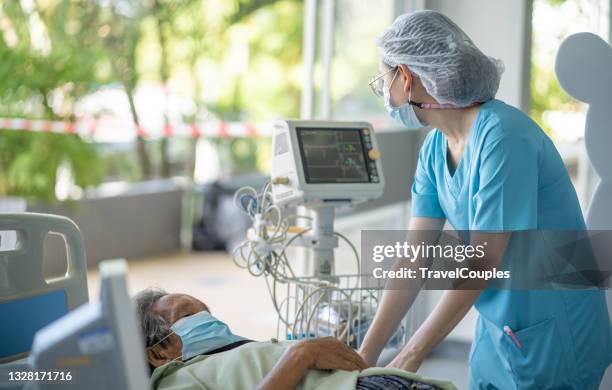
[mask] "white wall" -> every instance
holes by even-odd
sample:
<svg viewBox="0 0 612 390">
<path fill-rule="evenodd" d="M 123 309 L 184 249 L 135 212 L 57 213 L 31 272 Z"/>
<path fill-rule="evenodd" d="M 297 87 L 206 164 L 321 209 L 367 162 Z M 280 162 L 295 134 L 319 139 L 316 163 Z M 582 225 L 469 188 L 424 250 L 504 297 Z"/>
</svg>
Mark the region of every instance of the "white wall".
<svg viewBox="0 0 612 390">
<path fill-rule="evenodd" d="M 502 78 L 498 98 L 512 105 L 528 110 L 530 98 L 529 88 L 529 73 L 531 30 L 531 0 L 460 0 L 429 0 L 424 3 L 427 8 L 438 10 L 448 16 L 464 30 L 485 54 L 503 60 L 506 70 Z"/>
</svg>

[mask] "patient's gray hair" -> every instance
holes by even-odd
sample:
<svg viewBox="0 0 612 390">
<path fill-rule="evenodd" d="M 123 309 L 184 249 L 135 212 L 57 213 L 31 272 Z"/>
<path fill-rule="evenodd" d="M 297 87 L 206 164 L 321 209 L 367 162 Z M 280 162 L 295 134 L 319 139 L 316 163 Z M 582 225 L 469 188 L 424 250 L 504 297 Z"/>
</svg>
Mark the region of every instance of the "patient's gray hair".
<svg viewBox="0 0 612 390">
<path fill-rule="evenodd" d="M 158 343 L 170 333 L 170 329 L 166 320 L 159 315 L 153 312 L 153 307 L 158 300 L 169 294 L 162 289 L 156 288 L 148 288 L 134 295 L 134 300 L 141 323 L 141 328 L 144 338 L 145 348 L 148 348 Z M 167 339 L 160 343 L 163 347 Z"/>
</svg>

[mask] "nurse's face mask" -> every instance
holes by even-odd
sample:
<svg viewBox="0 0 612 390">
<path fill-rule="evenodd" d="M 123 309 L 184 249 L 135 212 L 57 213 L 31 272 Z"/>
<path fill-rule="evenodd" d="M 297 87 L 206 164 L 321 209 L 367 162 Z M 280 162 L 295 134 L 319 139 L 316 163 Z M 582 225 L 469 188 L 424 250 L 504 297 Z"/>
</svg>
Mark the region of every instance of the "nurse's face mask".
<svg viewBox="0 0 612 390">
<path fill-rule="evenodd" d="M 403 105 L 396 107 L 392 105 L 391 100 L 390 90 L 399 73 L 399 67 L 396 67 L 393 77 L 389 85 L 383 83 L 382 90 L 382 94 L 384 98 L 385 107 L 390 117 L 400 122 L 405 126 L 412 129 L 426 127 L 429 125 L 423 122 L 416 114 L 414 107 L 417 107 L 421 109 L 442 109 L 465 108 L 474 106 L 480 103 L 475 103 L 461 107 L 453 104 L 427 103 L 421 103 L 412 100 L 412 93 L 414 76 L 411 75 L 408 95 L 408 101 Z M 377 95 L 378 88 L 372 84 L 376 81 L 380 80 L 386 74 L 383 74 L 370 83 L 370 84 Z M 390 69 L 387 73 L 391 72 L 394 69 Z"/>
<path fill-rule="evenodd" d="M 399 73 L 399 68 L 397 68 L 391 81 L 388 86 L 383 84 L 383 94 L 385 107 L 390 117 L 400 122 L 405 126 L 412 129 L 426 127 L 427 125 L 420 120 L 416 114 L 413 106 L 418 106 L 421 104 L 412 101 L 412 84 L 413 78 L 412 76 L 410 81 L 408 102 L 397 107 L 392 105 L 391 100 L 390 89 Z"/>
<path fill-rule="evenodd" d="M 173 333 L 180 337 L 182 344 L 182 355 L 176 359 L 185 361 L 195 356 L 206 353 L 244 339 L 233 334 L 228 326 L 223 322 L 217 319 L 207 311 L 201 311 L 197 313 L 183 318 L 174 323 L 171 327 L 171 333 L 149 348 L 152 348 L 165 340 Z"/>
</svg>

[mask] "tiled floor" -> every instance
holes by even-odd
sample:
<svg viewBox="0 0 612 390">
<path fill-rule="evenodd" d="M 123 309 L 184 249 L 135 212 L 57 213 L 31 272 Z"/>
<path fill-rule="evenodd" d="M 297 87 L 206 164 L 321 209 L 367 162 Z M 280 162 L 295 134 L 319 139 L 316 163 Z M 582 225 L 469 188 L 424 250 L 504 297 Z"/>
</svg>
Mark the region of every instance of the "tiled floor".
<svg viewBox="0 0 612 390">
<path fill-rule="evenodd" d="M 266 340 L 276 336 L 276 316 L 263 279 L 253 277 L 246 271 L 235 266 L 229 256 L 224 252 L 200 252 L 198 253 L 181 253 L 129 261 L 128 287 L 131 294 L 152 286 L 160 287 L 170 292 L 178 292 L 190 294 L 206 302 L 216 316 L 229 324 L 234 332 L 243 336 L 257 340 Z M 459 389 L 467 389 L 467 366 L 465 358 L 450 358 L 437 356 L 427 360 L 419 371 L 422 375 L 453 381 Z M 90 297 L 97 297 L 99 293 L 99 279 L 97 270 L 87 272 Z"/>
</svg>

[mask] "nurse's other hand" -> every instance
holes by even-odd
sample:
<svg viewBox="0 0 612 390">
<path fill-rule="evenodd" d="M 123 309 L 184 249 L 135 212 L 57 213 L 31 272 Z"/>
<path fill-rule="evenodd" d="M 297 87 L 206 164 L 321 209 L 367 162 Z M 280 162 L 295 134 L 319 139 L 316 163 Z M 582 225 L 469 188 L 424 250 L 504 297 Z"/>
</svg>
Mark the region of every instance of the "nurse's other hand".
<svg viewBox="0 0 612 390">
<path fill-rule="evenodd" d="M 423 359 L 405 348 L 386 366 L 392 368 L 396 368 L 416 373 L 422 363 Z"/>
</svg>

